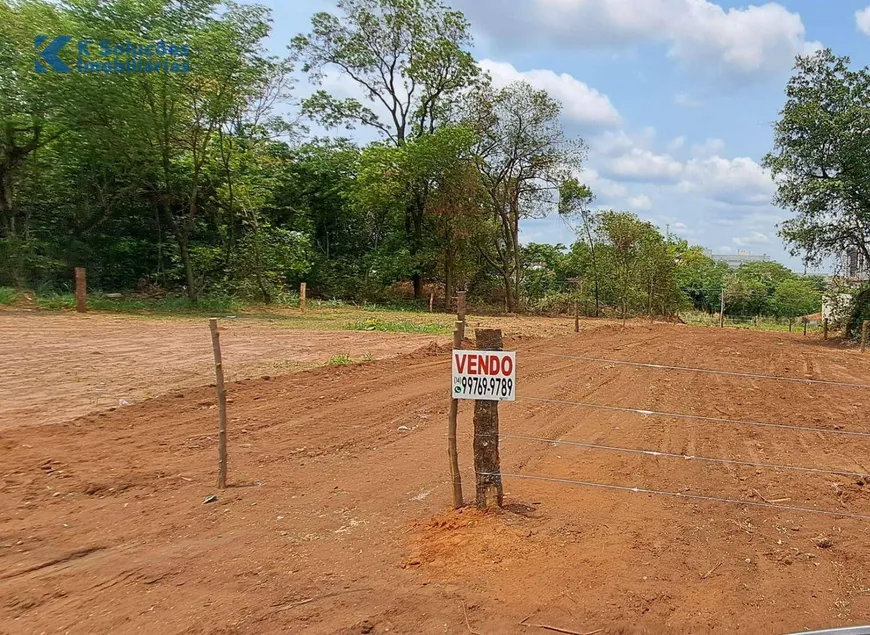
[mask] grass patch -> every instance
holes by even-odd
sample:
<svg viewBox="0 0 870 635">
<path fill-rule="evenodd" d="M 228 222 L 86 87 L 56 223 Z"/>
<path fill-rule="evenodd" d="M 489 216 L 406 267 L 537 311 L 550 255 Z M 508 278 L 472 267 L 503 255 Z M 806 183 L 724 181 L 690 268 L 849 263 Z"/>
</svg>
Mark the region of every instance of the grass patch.
<svg viewBox="0 0 870 635">
<path fill-rule="evenodd" d="M 388 321 L 377 319 L 368 319 L 350 323 L 345 327 L 349 330 L 388 332 L 439 334 L 448 332 L 449 328 L 445 324 L 437 323 L 429 323 L 419 324 L 405 320 L 392 321 Z"/>
<path fill-rule="evenodd" d="M 779 318 L 768 316 L 760 316 L 757 321 L 754 317 L 740 316 L 726 316 L 724 323 L 725 328 L 736 328 L 752 330 L 775 332 L 789 332 L 789 320 L 785 318 Z M 687 325 L 719 327 L 719 317 L 700 312 L 687 312 L 679 315 Z M 792 325 L 792 333 L 803 333 L 803 323 L 800 318 L 794 318 Z M 809 324 L 807 334 L 821 333 L 824 328 L 820 325 Z"/>
<path fill-rule="evenodd" d="M 8 305 L 13 303 L 18 299 L 18 294 L 16 290 L 12 288 L 6 287 L 0 287 L 0 305 Z"/>
<path fill-rule="evenodd" d="M 353 361 L 349 354 L 345 354 L 341 355 L 337 355 L 332 357 L 328 360 L 327 364 L 331 366 L 344 366 L 353 364 Z"/>
<path fill-rule="evenodd" d="M 127 313 L 188 314 L 223 314 L 235 311 L 243 307 L 242 303 L 232 297 L 212 296 L 203 297 L 196 301 L 180 296 L 169 296 L 162 298 L 147 298 L 131 296 L 125 297 L 111 297 L 101 293 L 89 293 L 88 298 L 88 310 Z M 75 296 L 70 293 L 57 293 L 37 296 L 34 302 L 43 310 L 66 310 L 75 308 Z"/>
</svg>

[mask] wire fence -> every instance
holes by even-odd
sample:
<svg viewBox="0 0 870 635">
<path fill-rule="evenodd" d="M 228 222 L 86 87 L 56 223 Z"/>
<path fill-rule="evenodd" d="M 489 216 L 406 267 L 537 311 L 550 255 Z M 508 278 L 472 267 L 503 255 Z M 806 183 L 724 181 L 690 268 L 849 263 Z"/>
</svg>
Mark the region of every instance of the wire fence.
<svg viewBox="0 0 870 635">
<path fill-rule="evenodd" d="M 744 467 L 861 479 L 870 479 L 868 472 L 816 466 L 746 460 L 738 458 L 686 454 L 530 435 L 500 433 L 496 435 L 475 435 L 479 437 L 497 436 L 499 443 L 505 440 L 628 455 L 698 464 Z M 788 499 L 768 500 L 761 497 L 764 502 L 735 498 L 724 495 L 692 494 L 667 490 L 542 475 L 480 471 L 477 476 L 530 480 L 576 486 L 708 502 L 863 520 L 870 520 L 870 515 L 843 510 L 820 509 L 815 507 L 780 504 Z M 517 402 L 531 402 L 566 407 L 593 409 L 644 416 L 697 421 L 705 423 L 775 429 L 792 432 L 844 436 L 854 438 L 870 438 L 870 432 L 837 427 L 830 428 L 707 416 L 688 413 L 660 411 L 528 395 L 516 395 Z M 807 378 L 682 366 L 574 355 L 526 351 L 520 354 L 582 361 L 590 363 L 626 366 L 669 372 L 683 372 L 751 379 L 854 389 L 869 389 L 870 384 L 826 379 Z"/>
</svg>

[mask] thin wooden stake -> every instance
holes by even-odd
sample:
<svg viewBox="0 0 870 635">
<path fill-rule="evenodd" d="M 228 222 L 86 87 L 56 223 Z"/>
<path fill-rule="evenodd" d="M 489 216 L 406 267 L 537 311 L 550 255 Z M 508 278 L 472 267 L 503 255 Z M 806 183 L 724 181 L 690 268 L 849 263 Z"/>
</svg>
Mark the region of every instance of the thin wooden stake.
<svg viewBox="0 0 870 635">
<path fill-rule="evenodd" d="M 225 489 L 227 478 L 227 434 L 226 397 L 224 385 L 224 375 L 222 365 L 222 358 L 217 318 L 210 318 L 210 328 L 215 362 L 216 386 L 218 402 L 219 422 L 219 466 L 218 489 Z"/>
<path fill-rule="evenodd" d="M 862 330 L 861 347 L 861 351 L 863 354 L 866 350 L 868 338 L 868 332 L 870 332 L 870 320 L 864 320 Z"/>
<path fill-rule="evenodd" d="M 457 439 L 457 432 L 458 410 L 459 400 L 454 398 L 451 393 L 451 401 L 449 410 L 448 427 L 448 453 L 452 486 L 453 490 L 453 505 L 456 510 L 463 506 L 463 499 L 461 479 L 461 474 L 459 469 Z M 456 320 L 454 332 L 453 346 L 454 350 L 460 350 L 462 347 L 462 335 L 460 331 L 464 326 L 462 322 Z"/>
<path fill-rule="evenodd" d="M 823 323 L 823 338 L 824 340 L 828 340 L 829 336 L 829 322 L 828 318 L 824 318 Z"/>
<path fill-rule="evenodd" d="M 306 308 L 306 303 L 307 283 L 305 282 L 300 283 L 299 298 L 299 303 L 300 309 L 304 311 Z"/>
<path fill-rule="evenodd" d="M 435 291 L 430 291 L 428 307 L 429 312 L 431 313 L 433 312 L 434 292 Z"/>
<path fill-rule="evenodd" d="M 580 333 L 579 308 L 579 302 L 575 300 L 574 305 L 575 329 L 575 333 Z"/>
<path fill-rule="evenodd" d="M 500 471 L 498 401 L 482 400 L 475 400 L 474 413 L 474 465 L 476 476 L 476 504 L 479 509 L 487 509 L 494 506 L 501 507 L 503 503 L 503 489 Z M 501 351 L 503 344 L 502 331 L 498 329 L 476 329 L 477 350 Z"/>
<path fill-rule="evenodd" d="M 76 311 L 82 313 L 87 312 L 87 294 L 86 271 L 85 267 L 75 267 L 75 282 L 76 288 L 75 292 L 76 296 Z"/>
</svg>

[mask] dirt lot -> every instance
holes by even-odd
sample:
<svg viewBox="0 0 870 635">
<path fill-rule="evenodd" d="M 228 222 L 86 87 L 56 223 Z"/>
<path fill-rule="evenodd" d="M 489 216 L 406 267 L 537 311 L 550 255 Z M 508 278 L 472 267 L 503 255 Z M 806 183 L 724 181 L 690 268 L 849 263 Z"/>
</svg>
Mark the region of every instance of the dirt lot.
<svg viewBox="0 0 870 635">
<path fill-rule="evenodd" d="M 214 362 L 207 318 L 186 319 L 61 313 L 0 313 L 0 357 L 9 374 L 0 379 L 0 428 L 31 423 L 51 423 L 164 394 L 172 390 L 198 386 L 214 381 Z M 348 355 L 353 359 L 377 359 L 414 350 L 432 340 L 434 336 L 358 331 L 302 331 L 288 328 L 284 322 L 259 319 L 222 320 L 222 345 L 228 380 L 281 374 L 325 364 L 334 355 Z"/>
<path fill-rule="evenodd" d="M 449 360 L 446 349 L 433 346 L 402 357 L 346 367 L 333 367 L 231 384 L 230 488 L 208 505 L 202 500 L 215 493 L 216 444 L 213 388 L 188 388 L 137 404 L 44 426 L 6 427 L 0 433 L 0 633 L 136 633 L 547 633 L 537 623 L 580 633 L 740 632 L 780 633 L 870 621 L 870 521 L 508 478 L 503 513 L 450 512 L 445 445 Z M 539 339 L 515 338 L 508 343 L 518 351 L 519 394 L 724 418 L 870 432 L 866 390 L 631 367 L 544 356 L 535 353 L 574 354 L 870 384 L 870 356 L 794 336 L 665 325 L 633 325 Z M 870 438 L 608 412 L 521 399 L 501 407 L 501 432 L 710 457 L 870 473 Z M 807 507 L 870 515 L 870 495 L 863 479 L 601 451 L 510 439 L 502 441 L 502 471 Z M 41 362 L 28 368 L 41 393 L 63 395 L 77 379 L 55 374 L 46 343 Z M 473 494 L 470 454 L 471 404 L 461 404 L 461 456 L 467 500 Z M 138 370 L 119 364 L 113 374 L 128 373 L 133 387 Z M 36 330 L 28 346 L 39 350 Z"/>
</svg>

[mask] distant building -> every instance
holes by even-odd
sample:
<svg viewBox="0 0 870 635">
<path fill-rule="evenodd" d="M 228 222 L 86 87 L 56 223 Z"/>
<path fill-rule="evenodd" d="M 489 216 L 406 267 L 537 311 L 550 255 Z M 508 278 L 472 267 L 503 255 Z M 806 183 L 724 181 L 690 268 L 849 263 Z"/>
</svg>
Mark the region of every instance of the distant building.
<svg viewBox="0 0 870 635">
<path fill-rule="evenodd" d="M 862 252 L 856 248 L 850 248 L 845 251 L 841 257 L 840 264 L 844 277 L 850 280 L 861 282 L 865 282 L 870 280 L 870 264 L 867 260 Z"/>
<path fill-rule="evenodd" d="M 743 264 L 755 262 L 766 262 L 770 261 L 769 257 L 765 254 L 761 255 L 754 255 L 747 251 L 740 250 L 735 254 L 715 254 L 710 250 L 705 250 L 704 254 L 715 261 L 725 263 L 732 268 L 737 268 Z"/>
</svg>

